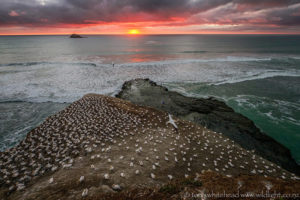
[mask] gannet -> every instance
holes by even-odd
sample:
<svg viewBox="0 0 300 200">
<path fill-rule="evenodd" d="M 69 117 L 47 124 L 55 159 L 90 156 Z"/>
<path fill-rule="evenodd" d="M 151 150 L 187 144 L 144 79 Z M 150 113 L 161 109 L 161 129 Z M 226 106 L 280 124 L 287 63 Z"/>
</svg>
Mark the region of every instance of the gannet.
<svg viewBox="0 0 300 200">
<path fill-rule="evenodd" d="M 88 188 L 84 189 L 82 193 L 82 197 L 84 197 L 88 195 L 88 189 L 86 189 Z"/>
<path fill-rule="evenodd" d="M 52 176 L 49 180 L 49 184 L 53 183 L 54 180 Z"/>
<path fill-rule="evenodd" d="M 112 186 L 113 191 L 114 190 L 121 190 L 121 189 L 120 185 L 114 184 Z"/>
<path fill-rule="evenodd" d="M 84 181 L 84 176 L 81 176 L 79 180 L 80 183 Z"/>
<path fill-rule="evenodd" d="M 109 178 L 109 174 L 104 174 L 104 177 L 107 181 Z"/>
<path fill-rule="evenodd" d="M 169 121 L 168 120 L 166 124 L 169 124 L 170 122 L 171 126 L 172 124 L 173 126 L 177 131 L 178 128 L 176 124 L 175 123 L 175 122 L 170 114 L 168 115 L 169 117 Z"/>
<path fill-rule="evenodd" d="M 150 174 L 152 179 L 155 179 L 156 175 L 155 177 L 155 174 L 152 173 Z"/>
</svg>

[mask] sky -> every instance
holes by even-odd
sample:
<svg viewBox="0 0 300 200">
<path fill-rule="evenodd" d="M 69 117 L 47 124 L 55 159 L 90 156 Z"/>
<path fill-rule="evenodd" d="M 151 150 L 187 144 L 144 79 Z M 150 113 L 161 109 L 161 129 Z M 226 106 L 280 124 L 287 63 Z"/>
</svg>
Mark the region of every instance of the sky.
<svg viewBox="0 0 300 200">
<path fill-rule="evenodd" d="M 129 33 L 154 34 L 300 34 L 300 0 L 0 0 L 0 35 L 49 34 L 68 34 L 72 33 L 85 34 L 125 34 Z"/>
</svg>

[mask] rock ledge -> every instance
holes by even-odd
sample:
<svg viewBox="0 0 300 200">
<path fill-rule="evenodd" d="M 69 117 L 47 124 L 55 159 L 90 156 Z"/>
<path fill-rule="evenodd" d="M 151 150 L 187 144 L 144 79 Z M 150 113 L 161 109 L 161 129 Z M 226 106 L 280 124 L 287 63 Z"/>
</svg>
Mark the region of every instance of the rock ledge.
<svg viewBox="0 0 300 200">
<path fill-rule="evenodd" d="M 281 166 L 287 170 L 296 173 L 298 176 L 300 173 L 300 167 L 292 157 L 290 152 L 287 148 L 259 130 L 251 120 L 241 114 L 237 113 L 223 102 L 212 98 L 207 99 L 187 97 L 176 92 L 170 91 L 165 87 L 158 85 L 154 82 L 148 79 L 136 79 L 124 83 L 121 92 L 115 96 L 117 97 L 129 101 L 138 105 L 151 107 L 168 112 L 182 119 L 191 121 L 195 123 L 206 127 L 211 130 L 222 133 L 246 149 L 253 151 L 264 158 Z"/>
</svg>

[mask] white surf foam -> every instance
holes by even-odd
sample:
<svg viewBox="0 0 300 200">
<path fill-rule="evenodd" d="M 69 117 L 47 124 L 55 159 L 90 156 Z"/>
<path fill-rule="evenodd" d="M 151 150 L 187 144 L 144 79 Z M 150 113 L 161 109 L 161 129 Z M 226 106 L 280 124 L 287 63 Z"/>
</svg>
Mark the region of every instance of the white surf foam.
<svg viewBox="0 0 300 200">
<path fill-rule="evenodd" d="M 230 79 L 214 83 L 210 83 L 213 85 L 220 85 L 228 83 L 234 83 L 241 82 L 245 81 L 262 79 L 274 77 L 281 76 L 296 77 L 300 77 L 300 70 L 293 70 L 285 71 L 281 70 L 273 71 L 275 70 L 270 71 L 266 70 L 267 71 L 259 72 L 250 72 L 245 75 L 246 76 L 238 77 L 233 77 Z"/>
<path fill-rule="evenodd" d="M 248 61 L 262 61 L 269 60 L 270 58 L 265 59 L 244 57 L 228 57 L 216 59 L 206 60 L 193 59 L 171 60 L 137 63 L 131 63 L 117 64 L 113 67 L 109 64 L 85 62 L 55 62 L 51 63 L 43 62 L 25 65 L 17 64 L 0 67 L 0 101 L 22 101 L 45 102 L 49 101 L 58 102 L 72 102 L 80 98 L 87 93 L 95 93 L 113 95 L 117 93 L 125 81 L 137 78 L 149 78 L 160 83 L 170 83 L 174 82 L 209 83 L 217 85 L 227 83 L 231 83 L 277 76 L 300 76 L 300 71 L 292 68 L 271 69 L 254 64 L 249 65 Z"/>
</svg>

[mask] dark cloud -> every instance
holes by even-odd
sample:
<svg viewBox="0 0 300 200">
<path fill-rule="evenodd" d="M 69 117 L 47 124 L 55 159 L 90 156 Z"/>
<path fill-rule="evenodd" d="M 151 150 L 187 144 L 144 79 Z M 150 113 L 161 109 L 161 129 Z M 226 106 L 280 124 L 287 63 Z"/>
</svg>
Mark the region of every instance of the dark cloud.
<svg viewBox="0 0 300 200">
<path fill-rule="evenodd" d="M 158 23 L 165 22 L 172 23 L 178 18 L 182 18 L 186 21 L 180 24 L 201 24 L 205 23 L 226 24 L 247 24 L 251 25 L 260 24 L 284 26 L 296 26 L 300 25 L 300 0 L 25 0 L 17 0 L 13 1 L 9 0 L 1 0 L 0 13 L 0 27 L 11 26 L 63 26 L 81 24 L 94 24 L 114 22 L 138 22 L 157 21 Z"/>
<path fill-rule="evenodd" d="M 278 1 L 277 3 L 273 2 L 260 2 L 261 5 L 265 5 L 265 7 L 260 6 L 260 9 L 257 9 L 258 6 L 252 1 L 250 7 L 248 2 L 244 2 L 242 1 L 238 3 L 237 2 L 232 2 L 209 11 L 204 13 L 201 13 L 190 18 L 190 22 L 195 24 L 202 19 L 202 23 L 213 24 L 217 24 L 250 25 L 257 25 L 276 26 L 300 26 L 300 2 L 295 4 L 295 1 L 284 1 L 286 2 Z"/>
</svg>

